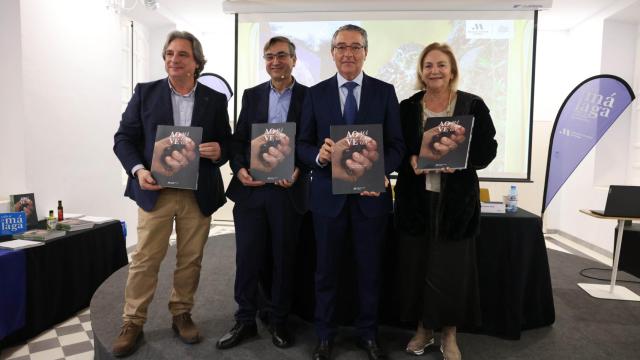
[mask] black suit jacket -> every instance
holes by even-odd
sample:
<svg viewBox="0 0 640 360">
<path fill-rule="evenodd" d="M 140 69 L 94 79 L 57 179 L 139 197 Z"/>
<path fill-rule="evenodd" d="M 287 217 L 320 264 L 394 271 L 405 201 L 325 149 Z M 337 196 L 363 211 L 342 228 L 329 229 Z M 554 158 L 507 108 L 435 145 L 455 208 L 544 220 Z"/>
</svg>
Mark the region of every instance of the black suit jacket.
<svg viewBox="0 0 640 360">
<path fill-rule="evenodd" d="M 233 177 L 227 190 L 227 196 L 234 202 L 252 206 L 255 198 L 250 195 L 259 188 L 244 186 L 235 175 L 242 168 L 249 170 L 251 133 L 252 123 L 268 123 L 268 117 L 270 84 L 269 80 L 245 91 L 242 98 L 242 106 L 237 125 L 232 138 L 230 165 L 234 173 Z M 300 167 L 300 176 L 293 186 L 286 190 L 292 205 L 298 213 L 305 213 L 308 208 L 308 173 L 301 164 L 296 161 L 296 166 Z M 300 116 L 303 102 L 308 88 L 295 81 L 293 88 L 291 100 L 286 122 L 295 122 L 297 127 L 296 138 L 298 137 L 300 124 Z M 275 186 L 270 183 L 263 186 Z"/>
<path fill-rule="evenodd" d="M 152 211 L 157 201 L 158 192 L 141 189 L 138 181 L 130 172 L 136 164 L 141 164 L 150 169 L 157 128 L 158 125 L 174 125 L 171 97 L 171 92 L 167 78 L 152 82 L 137 84 L 133 95 L 122 117 L 119 128 L 114 136 L 114 151 L 129 177 L 125 193 L 146 211 Z M 196 87 L 194 105 L 191 126 L 203 127 L 202 142 L 219 142 L 222 153 L 221 158 L 215 163 L 205 158 L 200 158 L 198 184 L 198 189 L 194 191 L 197 202 L 203 215 L 208 216 L 225 203 L 224 187 L 219 167 L 227 161 L 231 132 L 227 110 L 227 101 L 226 96 L 201 84 Z"/>
<path fill-rule="evenodd" d="M 347 195 L 333 195 L 332 190 L 331 165 L 321 167 L 317 165 L 316 158 L 325 138 L 330 138 L 330 125 L 344 125 L 340 102 L 337 76 L 334 76 L 311 87 L 306 97 L 303 109 L 297 155 L 302 163 L 312 170 L 312 179 L 310 187 L 310 210 L 331 218 L 338 215 L 346 202 Z M 381 124 L 383 129 L 383 143 L 384 160 L 385 174 L 389 174 L 397 169 L 405 152 L 399 117 L 399 106 L 393 85 L 387 83 L 364 74 L 359 106 L 355 124 Z M 381 193 L 379 197 L 358 196 L 357 200 L 363 213 L 369 217 L 378 217 L 392 212 L 392 200 L 389 187 L 386 192 Z"/>
</svg>

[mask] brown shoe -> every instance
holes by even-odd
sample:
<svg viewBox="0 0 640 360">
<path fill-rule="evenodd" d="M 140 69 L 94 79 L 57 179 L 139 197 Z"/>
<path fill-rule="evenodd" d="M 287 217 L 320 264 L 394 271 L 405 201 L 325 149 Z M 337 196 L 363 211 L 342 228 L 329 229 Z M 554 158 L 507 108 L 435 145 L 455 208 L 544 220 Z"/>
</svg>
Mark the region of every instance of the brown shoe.
<svg viewBox="0 0 640 360">
<path fill-rule="evenodd" d="M 116 357 L 124 357 L 129 355 L 133 353 L 137 348 L 138 340 L 141 339 L 143 334 L 142 329 L 142 325 L 137 325 L 129 321 L 127 321 L 122 325 L 120 333 L 112 345 L 112 354 Z"/>
<path fill-rule="evenodd" d="M 173 321 L 172 328 L 177 334 L 184 343 L 191 344 L 198 343 L 200 340 L 199 331 L 194 323 L 191 318 L 191 314 L 187 312 L 174 316 L 173 317 Z"/>
</svg>

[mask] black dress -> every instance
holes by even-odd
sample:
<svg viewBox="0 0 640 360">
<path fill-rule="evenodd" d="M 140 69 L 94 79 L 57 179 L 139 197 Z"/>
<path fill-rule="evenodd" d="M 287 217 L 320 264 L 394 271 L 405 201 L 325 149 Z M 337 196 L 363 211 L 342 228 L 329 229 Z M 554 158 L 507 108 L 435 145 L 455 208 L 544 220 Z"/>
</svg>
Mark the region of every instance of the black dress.
<svg viewBox="0 0 640 360">
<path fill-rule="evenodd" d="M 415 323 L 420 320 L 426 328 L 437 329 L 443 326 L 456 326 L 469 329 L 479 325 L 480 319 L 475 243 L 480 221 L 479 186 L 476 170 L 486 167 L 496 155 L 497 144 L 494 139 L 495 131 L 488 109 L 482 99 L 472 94 L 458 91 L 454 115 L 472 114 L 475 118 L 467 168 L 450 174 L 441 174 L 441 188 L 439 193 L 425 190 L 425 175 L 415 175 L 410 163 L 410 156 L 418 154 L 423 133 L 422 122 L 422 90 L 400 104 L 403 133 L 408 150 L 399 170 L 395 190 L 395 222 L 398 263 L 395 274 L 396 294 L 394 307 L 400 320 Z"/>
</svg>

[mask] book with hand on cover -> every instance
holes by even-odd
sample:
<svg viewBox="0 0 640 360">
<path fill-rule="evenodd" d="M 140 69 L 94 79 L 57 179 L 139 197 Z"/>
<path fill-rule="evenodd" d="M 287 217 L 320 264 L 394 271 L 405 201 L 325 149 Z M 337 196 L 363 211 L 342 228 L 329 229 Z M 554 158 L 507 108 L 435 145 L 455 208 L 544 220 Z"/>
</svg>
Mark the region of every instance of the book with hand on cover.
<svg viewBox="0 0 640 360">
<path fill-rule="evenodd" d="M 24 194 L 17 194 L 9 196 L 10 202 L 10 211 L 14 212 L 18 212 L 23 211 L 27 218 L 27 223 L 28 227 L 32 227 L 37 225 L 38 221 L 38 217 L 36 211 L 36 206 L 34 193 L 28 193 Z"/>
<path fill-rule="evenodd" d="M 30 230 L 25 232 L 21 234 L 14 235 L 15 240 L 16 239 L 30 240 L 37 241 L 45 241 L 53 239 L 64 236 L 66 233 L 65 231 L 57 230 L 37 229 L 33 229 L 35 230 Z"/>
<path fill-rule="evenodd" d="M 254 180 L 264 181 L 270 184 L 283 179 L 291 180 L 294 171 L 295 161 L 295 147 L 296 123 L 292 122 L 286 122 L 284 123 L 262 123 L 252 124 L 250 151 L 250 167 L 249 171 Z"/>
<path fill-rule="evenodd" d="M 442 117 L 436 117 L 428 118 L 424 127 L 424 131 L 418 159 L 417 168 L 430 170 L 447 168 L 456 169 L 465 169 L 467 165 L 470 141 L 471 141 L 474 118 L 472 115 L 460 115 L 462 116 Z"/>
<path fill-rule="evenodd" d="M 330 137 L 334 142 L 331 160 L 332 182 L 332 194 L 357 194 L 364 191 L 385 192 L 384 156 L 382 124 L 355 124 L 353 125 L 334 125 L 330 127 Z"/>
<path fill-rule="evenodd" d="M 168 188 L 176 188 L 197 190 L 199 170 L 199 161 L 200 157 L 199 146 L 202 140 L 202 127 L 194 127 L 159 125 L 157 128 L 151 167 L 151 172 L 158 185 Z"/>
</svg>

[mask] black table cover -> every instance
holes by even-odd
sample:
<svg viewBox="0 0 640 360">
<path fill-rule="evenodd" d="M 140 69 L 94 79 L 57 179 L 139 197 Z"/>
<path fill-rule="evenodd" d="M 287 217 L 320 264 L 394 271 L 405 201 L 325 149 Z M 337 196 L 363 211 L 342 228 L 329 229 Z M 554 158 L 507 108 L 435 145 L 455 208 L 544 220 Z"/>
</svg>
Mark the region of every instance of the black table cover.
<svg viewBox="0 0 640 360">
<path fill-rule="evenodd" d="M 92 295 L 102 282 L 118 269 L 127 264 L 126 244 L 120 221 L 114 221 L 103 224 L 98 224 L 92 229 L 68 232 L 66 236 L 49 241 L 45 245 L 26 249 L 26 311 L 25 327 L 9 335 L 0 342 L 0 348 L 26 340 L 62 321 L 66 320 L 89 305 Z"/>
<path fill-rule="evenodd" d="M 464 331 L 479 332 L 511 339 L 519 339 L 521 330 L 551 325 L 555 320 L 555 313 L 547 254 L 540 217 L 520 208 L 516 213 L 496 214 L 482 214 L 480 234 L 477 239 L 478 272 L 482 312 L 482 327 L 478 329 L 460 329 Z M 297 252 L 294 279 L 293 312 L 307 321 L 313 321 L 314 291 L 315 245 L 311 215 L 307 214 L 303 222 L 303 229 Z M 392 293 L 396 255 L 393 223 L 390 218 L 382 259 L 382 285 L 380 303 L 380 320 L 382 324 L 400 325 L 392 307 Z M 342 324 L 351 324 L 356 314 L 356 303 L 355 268 L 351 259 L 353 250 L 347 242 L 344 257 L 341 262 L 339 296 L 336 311 L 336 321 Z"/>
</svg>

